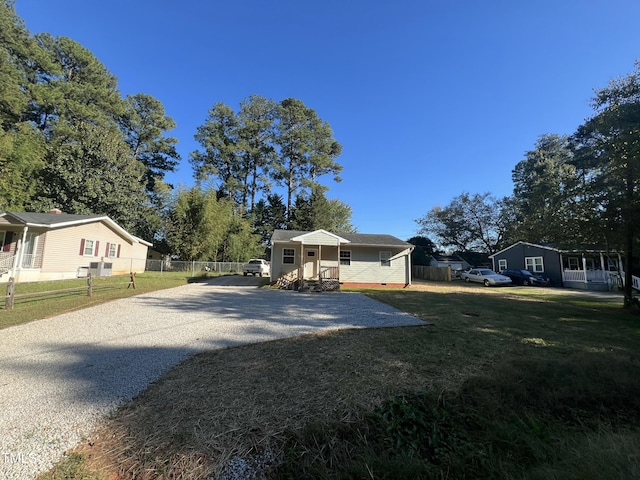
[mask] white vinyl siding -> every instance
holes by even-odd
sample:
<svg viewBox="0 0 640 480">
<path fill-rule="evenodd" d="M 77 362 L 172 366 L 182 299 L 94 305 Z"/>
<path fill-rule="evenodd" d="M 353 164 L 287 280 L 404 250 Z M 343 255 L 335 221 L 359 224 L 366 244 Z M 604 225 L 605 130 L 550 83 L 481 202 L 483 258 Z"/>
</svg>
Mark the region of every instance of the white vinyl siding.
<svg viewBox="0 0 640 480">
<path fill-rule="evenodd" d="M 301 239 L 304 245 L 313 246 L 337 246 L 339 243 L 339 239 L 337 236 L 321 231 L 316 231 L 303 235 Z"/>
<path fill-rule="evenodd" d="M 80 267 L 88 267 L 89 263 L 99 261 L 104 257 L 107 262 L 105 252 L 108 243 L 120 246 L 120 254 L 118 258 L 109 258 L 108 260 L 113 266 L 113 274 L 124 274 L 133 271 L 140 273 L 144 271 L 147 253 L 147 246 L 140 243 L 131 244 L 116 232 L 101 222 L 95 222 L 86 224 L 51 230 L 47 232 L 42 272 L 50 273 L 52 277 L 66 271 L 74 277 Z M 90 250 L 83 245 L 82 253 L 79 252 L 82 239 L 94 241 L 93 255 L 84 255 Z M 96 242 L 98 242 L 99 251 L 95 252 Z"/>
<path fill-rule="evenodd" d="M 525 257 L 525 268 L 530 271 L 534 273 L 540 273 L 544 272 L 543 257 Z"/>
<path fill-rule="evenodd" d="M 380 259 L 380 250 L 374 247 L 351 247 L 351 252 L 350 265 L 340 265 L 340 281 L 357 283 L 404 284 L 407 282 L 407 262 L 409 251 L 393 251 L 392 254 L 396 256 L 394 260 L 390 262 L 390 266 L 381 266 Z"/>
</svg>

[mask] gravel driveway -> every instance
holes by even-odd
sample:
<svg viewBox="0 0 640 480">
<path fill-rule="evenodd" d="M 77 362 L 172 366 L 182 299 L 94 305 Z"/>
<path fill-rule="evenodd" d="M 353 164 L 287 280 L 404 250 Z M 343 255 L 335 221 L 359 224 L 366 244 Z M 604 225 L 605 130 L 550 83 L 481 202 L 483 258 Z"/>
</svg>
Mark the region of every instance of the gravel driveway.
<svg viewBox="0 0 640 480">
<path fill-rule="evenodd" d="M 132 297 L 39 321 L 0 330 L 0 479 L 30 479 L 38 472 L 50 468 L 66 450 L 76 445 L 90 433 L 97 420 L 134 396 L 176 364 L 194 353 L 332 329 L 376 327 L 425 324 L 421 320 L 357 293 L 305 293 L 255 288 L 258 278 L 231 276 Z"/>
</svg>

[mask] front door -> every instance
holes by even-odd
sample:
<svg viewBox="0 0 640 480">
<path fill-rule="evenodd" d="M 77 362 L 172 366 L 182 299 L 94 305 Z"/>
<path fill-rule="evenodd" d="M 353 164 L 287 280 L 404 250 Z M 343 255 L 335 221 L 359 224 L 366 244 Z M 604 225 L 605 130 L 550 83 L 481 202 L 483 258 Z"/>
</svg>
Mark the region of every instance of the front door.
<svg viewBox="0 0 640 480">
<path fill-rule="evenodd" d="M 304 248 L 304 279 L 314 278 L 318 276 L 318 248 Z"/>
<path fill-rule="evenodd" d="M 24 248 L 24 255 L 23 259 L 22 268 L 33 268 L 36 263 L 36 248 L 38 239 L 38 235 L 34 233 L 28 232 L 26 236 L 23 248 Z"/>
</svg>

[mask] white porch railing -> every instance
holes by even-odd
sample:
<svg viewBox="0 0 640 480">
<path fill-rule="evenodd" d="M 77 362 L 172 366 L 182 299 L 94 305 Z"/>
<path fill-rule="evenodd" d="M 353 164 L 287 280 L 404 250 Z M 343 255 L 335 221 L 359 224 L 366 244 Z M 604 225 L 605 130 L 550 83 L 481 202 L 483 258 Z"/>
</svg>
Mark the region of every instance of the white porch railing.
<svg viewBox="0 0 640 480">
<path fill-rule="evenodd" d="M 23 256 L 21 268 L 27 269 L 34 268 L 42 268 L 42 258 L 40 255 L 32 254 L 26 254 Z"/>
<path fill-rule="evenodd" d="M 619 272 L 596 270 L 563 270 L 563 282 L 579 282 L 586 283 L 590 282 L 607 284 L 613 287 L 620 287 L 624 286 L 625 272 Z M 632 287 L 637 290 L 640 290 L 640 277 L 632 276 Z"/>
<path fill-rule="evenodd" d="M 592 282 L 609 283 L 610 279 L 610 273 L 612 273 L 617 277 L 617 272 L 609 272 L 601 270 L 563 270 L 563 281 L 584 282 Z"/>
<path fill-rule="evenodd" d="M 12 269 L 13 267 L 15 256 L 11 254 L 2 252 L 0 252 L 0 274 L 8 271 Z"/>
</svg>

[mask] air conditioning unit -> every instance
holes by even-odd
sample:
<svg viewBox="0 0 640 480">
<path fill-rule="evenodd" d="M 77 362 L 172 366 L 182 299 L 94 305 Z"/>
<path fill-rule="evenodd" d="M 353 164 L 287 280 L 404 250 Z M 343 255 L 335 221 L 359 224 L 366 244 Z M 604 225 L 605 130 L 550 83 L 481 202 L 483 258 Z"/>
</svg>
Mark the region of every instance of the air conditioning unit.
<svg viewBox="0 0 640 480">
<path fill-rule="evenodd" d="M 98 276 L 103 277 L 112 275 L 112 263 L 108 262 L 90 262 L 88 272 L 93 276 Z"/>
</svg>

